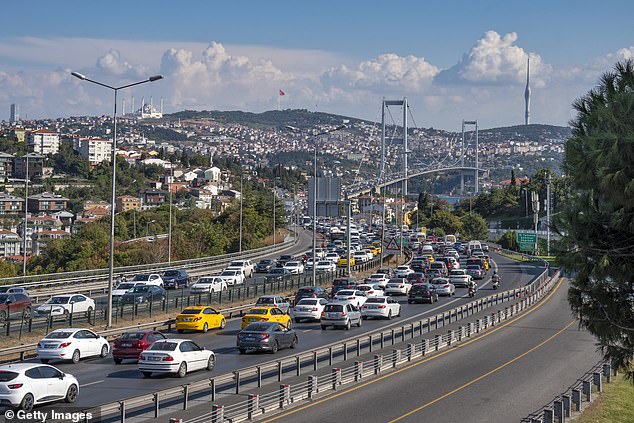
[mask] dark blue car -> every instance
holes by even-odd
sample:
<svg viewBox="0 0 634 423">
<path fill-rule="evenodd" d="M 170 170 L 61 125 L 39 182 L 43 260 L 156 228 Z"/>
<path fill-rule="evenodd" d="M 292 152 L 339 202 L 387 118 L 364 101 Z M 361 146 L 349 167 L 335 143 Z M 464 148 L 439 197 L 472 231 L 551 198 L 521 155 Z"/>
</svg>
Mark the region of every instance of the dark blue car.
<svg viewBox="0 0 634 423">
<path fill-rule="evenodd" d="M 182 269 L 172 269 L 164 272 L 162 278 L 164 282 L 164 286 L 166 289 L 170 288 L 174 288 L 187 287 L 189 284 L 191 279 L 186 271 Z"/>
</svg>

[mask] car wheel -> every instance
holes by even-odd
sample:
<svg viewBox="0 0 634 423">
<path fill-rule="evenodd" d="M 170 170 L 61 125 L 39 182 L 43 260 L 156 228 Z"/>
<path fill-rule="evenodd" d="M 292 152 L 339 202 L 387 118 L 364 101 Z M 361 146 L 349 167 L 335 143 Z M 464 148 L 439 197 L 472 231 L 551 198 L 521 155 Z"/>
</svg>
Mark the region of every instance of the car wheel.
<svg viewBox="0 0 634 423">
<path fill-rule="evenodd" d="M 345 328 L 345 330 L 350 330 L 351 326 L 351 323 L 349 319 L 346 323 Z"/>
<path fill-rule="evenodd" d="M 6 311 L 0 311 L 0 323 L 4 323 L 5 322 L 7 318 L 7 314 Z"/>
<path fill-rule="evenodd" d="M 120 358 L 114 358 L 113 356 L 113 360 L 116 365 L 117 363 L 117 365 L 122 363 L 122 359 Z"/>
<path fill-rule="evenodd" d="M 220 326 L 219 327 L 220 329 L 224 329 L 226 326 L 226 321 L 223 317 L 220 322 Z"/>
<path fill-rule="evenodd" d="M 298 318 L 295 318 L 295 323 L 301 323 L 302 319 Z"/>
<path fill-rule="evenodd" d="M 181 334 L 185 331 L 183 329 L 179 329 L 176 331 L 180 334 Z"/>
<path fill-rule="evenodd" d="M 358 320 L 357 327 L 361 327 L 362 325 L 362 320 L 360 317 Z"/>
<path fill-rule="evenodd" d="M 214 369 L 216 362 L 215 357 L 216 356 L 212 354 L 208 359 L 208 360 L 206 368 L 207 371 L 210 371 Z"/>
<path fill-rule="evenodd" d="M 93 308 L 91 307 L 89 307 L 86 312 L 86 317 L 89 318 L 87 317 L 92 316 L 94 315 L 93 312 Z"/>
<path fill-rule="evenodd" d="M 324 330 L 328 329 L 327 328 L 327 326 L 325 325 L 321 325 L 321 329 Z"/>
<path fill-rule="evenodd" d="M 148 371 L 143 371 L 142 374 L 144 378 L 150 378 L 152 373 Z"/>
<path fill-rule="evenodd" d="M 408 304 L 412 304 L 412 301 L 408 300 Z"/>
<path fill-rule="evenodd" d="M 65 400 L 66 403 L 73 403 L 76 401 L 78 393 L 78 389 L 77 385 L 73 384 L 68 388 Z"/>
<path fill-rule="evenodd" d="M 79 350 L 75 350 L 72 355 L 71 360 L 73 363 L 74 364 L 78 363 L 79 362 L 81 357 L 80 356 L 80 352 Z"/>
<path fill-rule="evenodd" d="M 23 316 L 24 320 L 27 320 L 31 318 L 32 312 L 31 307 L 27 307 L 24 309 L 24 313 Z M 0 318 L 1 320 L 1 316 Z"/>
<path fill-rule="evenodd" d="M 19 409 L 29 412 L 33 409 L 34 403 L 34 399 L 32 394 L 28 393 L 23 397 L 23 398 L 21 402 L 20 401 Z"/>
<path fill-rule="evenodd" d="M 64 317 L 67 318 L 68 318 L 69 314 L 70 314 L 69 310 L 65 309 L 63 312 Z"/>
<path fill-rule="evenodd" d="M 240 348 L 238 349 L 240 354 L 245 354 L 246 352 L 246 348 Z"/>
<path fill-rule="evenodd" d="M 49 363 L 50 360 L 48 359 L 40 359 L 40 361 L 42 364 L 46 364 Z"/>
<path fill-rule="evenodd" d="M 391 309 L 388 313 L 387 319 L 389 320 L 392 319 L 392 314 Z"/>
<path fill-rule="evenodd" d="M 402 309 L 399 305 L 397 317 L 400 317 L 401 315 L 401 309 Z"/>
<path fill-rule="evenodd" d="M 205 323 L 202 330 L 203 333 L 207 333 L 208 331 L 208 325 L 209 324 Z"/>
<path fill-rule="evenodd" d="M 187 366 L 185 362 L 182 362 L 179 367 L 177 373 L 178 377 L 181 378 L 185 377 L 187 373 Z"/>
<path fill-rule="evenodd" d="M 296 348 L 298 343 L 298 339 L 297 336 L 295 336 L 290 346 L 291 349 L 295 349 Z"/>
<path fill-rule="evenodd" d="M 270 352 L 273 354 L 277 353 L 279 348 L 278 343 L 277 341 L 276 341 L 271 348 Z"/>
<path fill-rule="evenodd" d="M 100 357 L 103 358 L 104 358 L 108 355 L 109 349 L 108 345 L 106 345 L 104 344 L 101 349 Z"/>
<path fill-rule="evenodd" d="M 367 320 L 368 316 L 362 315 L 362 319 L 365 320 Z"/>
</svg>

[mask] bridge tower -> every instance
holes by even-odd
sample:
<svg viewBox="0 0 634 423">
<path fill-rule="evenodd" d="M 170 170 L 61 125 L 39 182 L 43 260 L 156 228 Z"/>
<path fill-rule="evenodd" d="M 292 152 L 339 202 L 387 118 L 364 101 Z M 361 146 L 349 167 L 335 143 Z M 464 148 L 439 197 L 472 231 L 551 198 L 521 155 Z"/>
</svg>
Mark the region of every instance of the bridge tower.
<svg viewBox="0 0 634 423">
<path fill-rule="evenodd" d="M 474 183 L 475 187 L 474 188 L 475 194 L 478 194 L 479 190 L 479 175 L 478 171 L 479 165 L 479 143 L 478 120 L 472 120 L 468 121 L 463 119 L 462 124 L 461 152 L 461 167 L 465 168 L 465 135 L 466 127 L 470 126 L 474 127 L 475 131 L 475 160 Z M 464 195 L 465 170 L 461 171 L 461 195 Z"/>
<path fill-rule="evenodd" d="M 385 175 L 386 129 L 385 117 L 386 109 L 390 106 L 401 106 L 403 113 L 402 117 L 403 133 L 403 137 L 402 141 L 403 145 L 402 171 L 405 178 L 403 182 L 403 195 L 406 196 L 408 191 L 408 182 L 407 178 L 408 170 L 408 156 L 409 152 L 408 147 L 408 122 L 407 118 L 408 104 L 407 98 L 405 97 L 401 100 L 382 100 L 382 122 L 381 145 L 380 181 L 384 182 Z"/>
</svg>

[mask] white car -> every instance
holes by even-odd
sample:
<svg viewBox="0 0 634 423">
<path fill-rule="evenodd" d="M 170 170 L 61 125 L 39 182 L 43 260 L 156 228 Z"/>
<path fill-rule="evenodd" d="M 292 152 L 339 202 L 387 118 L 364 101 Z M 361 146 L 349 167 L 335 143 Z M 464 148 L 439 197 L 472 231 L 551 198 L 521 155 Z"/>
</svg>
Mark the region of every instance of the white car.
<svg viewBox="0 0 634 423">
<path fill-rule="evenodd" d="M 382 288 L 377 284 L 361 284 L 356 287 L 357 290 L 363 291 L 365 292 L 367 297 L 369 298 L 378 297 L 384 296 L 385 294 Z"/>
<path fill-rule="evenodd" d="M 336 263 L 334 263 L 328 260 L 321 260 L 319 261 L 318 261 L 315 269 L 317 273 L 334 272 L 336 271 Z"/>
<path fill-rule="evenodd" d="M 370 250 L 366 248 L 361 251 L 362 252 L 366 254 L 368 261 L 373 259 L 374 257 L 374 253 Z"/>
<path fill-rule="evenodd" d="M 113 302 L 116 303 L 119 301 L 124 294 L 133 288 L 138 285 L 145 285 L 145 283 L 143 282 L 121 282 L 113 291 Z"/>
<path fill-rule="evenodd" d="M 190 288 L 190 293 L 194 294 L 219 292 L 227 289 L 227 282 L 218 276 L 203 276 L 198 279 Z"/>
<path fill-rule="evenodd" d="M 239 284 L 243 284 L 245 278 L 243 272 L 240 270 L 229 270 L 225 269 L 218 277 L 225 281 L 228 286 L 238 285 Z"/>
<path fill-rule="evenodd" d="M 339 260 L 340 258 L 339 254 L 338 254 L 334 252 L 330 252 L 326 254 L 324 260 L 327 260 L 332 262 L 336 264 Z M 319 265 L 319 262 L 318 263 Z"/>
<path fill-rule="evenodd" d="M 390 319 L 401 315 L 401 306 L 396 299 L 388 297 L 378 297 L 374 298 L 369 298 L 361 308 L 362 318 L 366 319 L 369 317 L 378 317 Z"/>
<path fill-rule="evenodd" d="M 80 313 L 92 313 L 95 309 L 95 301 L 81 294 L 64 294 L 51 297 L 47 302 L 37 307 L 35 310 L 36 315 L 41 316 L 45 316 L 49 315 L 54 316 L 66 315 Z"/>
<path fill-rule="evenodd" d="M 225 270 L 241 270 L 244 275 L 246 279 L 252 277 L 255 271 L 255 266 L 251 260 L 234 260 L 229 264 Z"/>
<path fill-rule="evenodd" d="M 389 276 L 383 273 L 376 273 L 378 274 L 373 274 L 365 280 L 366 283 L 377 284 L 381 287 L 385 288 L 390 278 Z"/>
<path fill-rule="evenodd" d="M 317 320 L 317 321 L 321 319 L 321 314 L 323 311 L 325 306 L 328 302 L 328 300 L 321 298 L 302 298 L 293 308 L 293 313 L 296 324 L 304 320 Z"/>
<path fill-rule="evenodd" d="M 408 265 L 400 265 L 402 266 L 397 266 L 394 273 L 394 276 L 398 278 L 406 278 L 409 274 L 414 273 L 414 269 L 413 271 Z"/>
<path fill-rule="evenodd" d="M 408 281 L 407 279 L 403 278 L 394 278 L 389 281 L 386 286 L 385 290 L 385 294 L 389 296 L 390 295 L 407 295 L 410 290 L 412 285 Z"/>
<path fill-rule="evenodd" d="M 365 253 L 361 251 L 357 251 L 359 252 L 355 252 L 352 256 L 354 258 L 355 262 L 364 263 L 368 261 L 369 260 L 366 254 L 367 253 Z"/>
<path fill-rule="evenodd" d="M 67 374 L 52 366 L 43 364 L 31 363 L 14 363 L 0 366 L 0 404 L 20 409 L 29 412 L 36 405 L 64 400 L 68 403 L 74 403 L 79 393 L 79 383 L 73 375 Z"/>
<path fill-rule="evenodd" d="M 305 270 L 312 270 L 314 262 L 312 258 L 308 258 L 304 267 Z"/>
<path fill-rule="evenodd" d="M 368 299 L 364 291 L 351 289 L 346 289 L 344 290 L 340 290 L 332 297 L 332 301 L 341 302 L 348 302 L 354 305 L 358 308 L 362 306 L 366 301 Z"/>
<path fill-rule="evenodd" d="M 203 347 L 190 340 L 184 339 L 162 339 L 155 342 L 141 354 L 138 363 L 138 368 L 142 373 L 144 377 L 149 377 L 154 373 L 172 373 L 177 375 L 182 378 L 189 372 L 202 369 L 211 370 L 215 367 L 216 359 L 214 352 Z"/>
<path fill-rule="evenodd" d="M 160 274 L 137 274 L 130 282 L 141 282 L 147 285 L 156 285 L 164 288 L 164 282 Z"/>
<path fill-rule="evenodd" d="M 459 287 L 468 287 L 469 282 L 472 280 L 472 276 L 468 275 L 465 269 L 455 269 L 450 271 L 449 276 L 449 280 L 454 286 Z"/>
<path fill-rule="evenodd" d="M 107 340 L 103 337 L 88 329 L 74 328 L 66 328 L 64 329 L 58 329 L 50 333 L 44 338 L 39 341 L 36 348 L 37 357 L 43 363 L 48 363 L 48 361 L 53 359 L 62 360 L 69 360 L 76 364 L 82 358 L 94 356 L 106 357 L 110 351 L 110 346 Z"/>
<path fill-rule="evenodd" d="M 436 290 L 439 296 L 442 295 L 450 296 L 455 295 L 455 286 L 451 283 L 449 279 L 445 278 L 434 278 L 431 282 L 436 288 Z"/>
<path fill-rule="evenodd" d="M 304 272 L 304 267 L 302 263 L 298 261 L 288 261 L 290 262 L 286 262 L 283 268 L 287 269 L 292 274 L 303 274 Z"/>
</svg>

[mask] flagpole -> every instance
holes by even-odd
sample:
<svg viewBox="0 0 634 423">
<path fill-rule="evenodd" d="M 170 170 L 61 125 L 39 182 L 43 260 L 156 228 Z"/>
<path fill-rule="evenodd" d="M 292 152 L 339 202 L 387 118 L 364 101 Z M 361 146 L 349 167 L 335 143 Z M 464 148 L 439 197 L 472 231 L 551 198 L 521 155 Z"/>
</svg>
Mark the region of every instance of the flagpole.
<svg viewBox="0 0 634 423">
<path fill-rule="evenodd" d="M 278 101 L 278 111 L 281 111 L 281 94 L 278 90 L 278 97 L 277 95 Z"/>
</svg>

